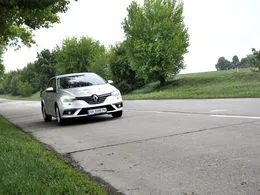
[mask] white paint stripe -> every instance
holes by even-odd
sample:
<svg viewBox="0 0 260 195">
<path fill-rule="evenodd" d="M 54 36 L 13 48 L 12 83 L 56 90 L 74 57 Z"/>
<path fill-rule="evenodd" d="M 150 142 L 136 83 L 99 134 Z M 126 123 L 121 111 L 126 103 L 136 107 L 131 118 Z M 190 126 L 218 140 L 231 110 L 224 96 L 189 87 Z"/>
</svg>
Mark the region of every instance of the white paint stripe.
<svg viewBox="0 0 260 195">
<path fill-rule="evenodd" d="M 239 115 L 241 116 L 237 115 L 223 115 L 219 114 L 219 115 L 216 114 L 214 115 L 203 114 L 201 115 L 213 117 L 226 118 L 232 118 L 249 119 L 260 119 L 260 115 L 259 117 L 257 116 L 247 116 Z M 125 109 L 125 111 L 136 112 L 154 113 L 161 114 L 188 114 L 188 115 L 190 114 L 199 115 L 199 113 L 184 113 L 186 112 L 181 113 L 174 111 L 170 112 L 172 111 L 167 112 L 163 111 L 157 111 L 141 110 L 137 110 Z"/>
<path fill-rule="evenodd" d="M 136 112 L 140 112 L 151 113 L 164 114 L 177 114 L 173 112 L 166 112 L 160 111 L 156 111 L 142 110 L 131 110 L 125 109 L 125 111 Z"/>
<path fill-rule="evenodd" d="M 260 117 L 254 116 L 243 116 L 229 115 L 209 115 L 213 117 L 226 118 L 234 118 L 249 119 L 260 119 Z"/>
<path fill-rule="evenodd" d="M 226 109 L 218 109 L 214 110 L 209 111 L 211 112 L 224 112 L 228 110 Z"/>
</svg>

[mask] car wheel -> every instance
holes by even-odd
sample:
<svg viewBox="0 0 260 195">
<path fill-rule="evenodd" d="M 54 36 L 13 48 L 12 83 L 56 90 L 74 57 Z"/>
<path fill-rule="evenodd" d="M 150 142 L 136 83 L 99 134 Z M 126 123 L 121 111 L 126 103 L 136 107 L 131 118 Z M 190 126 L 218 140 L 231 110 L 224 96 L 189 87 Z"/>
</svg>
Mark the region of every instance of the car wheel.
<svg viewBox="0 0 260 195">
<path fill-rule="evenodd" d="M 118 118 L 122 116 L 123 112 L 124 111 L 119 111 L 112 113 L 112 115 L 114 118 Z"/>
<path fill-rule="evenodd" d="M 63 125 L 64 123 L 64 118 L 63 120 L 60 114 L 60 111 L 58 106 L 55 107 L 57 121 L 58 123 L 58 125 Z"/>
<path fill-rule="evenodd" d="M 52 116 L 47 114 L 46 113 L 45 107 L 42 103 L 42 115 L 45 122 L 50 122 L 52 120 Z"/>
</svg>

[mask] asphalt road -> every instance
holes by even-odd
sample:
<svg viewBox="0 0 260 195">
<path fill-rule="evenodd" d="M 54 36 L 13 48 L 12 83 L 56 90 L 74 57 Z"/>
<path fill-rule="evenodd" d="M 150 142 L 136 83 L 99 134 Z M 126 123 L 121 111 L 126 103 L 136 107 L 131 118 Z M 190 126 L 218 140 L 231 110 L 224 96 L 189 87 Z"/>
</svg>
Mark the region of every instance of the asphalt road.
<svg viewBox="0 0 260 195">
<path fill-rule="evenodd" d="M 124 101 L 125 111 L 123 117 L 119 119 L 114 119 L 109 116 L 104 116 L 72 122 L 66 126 L 57 126 L 56 121 L 44 123 L 41 115 L 39 102 L 20 101 L 0 100 L 0 114 L 42 142 L 51 146 L 59 153 L 70 155 L 76 161 L 88 172 L 103 179 L 125 194 L 177 194 L 186 195 L 209 194 L 226 194 L 230 195 L 245 194 L 256 195 L 260 193 L 260 99 L 218 99 L 216 100 L 180 100 L 146 101 Z"/>
</svg>

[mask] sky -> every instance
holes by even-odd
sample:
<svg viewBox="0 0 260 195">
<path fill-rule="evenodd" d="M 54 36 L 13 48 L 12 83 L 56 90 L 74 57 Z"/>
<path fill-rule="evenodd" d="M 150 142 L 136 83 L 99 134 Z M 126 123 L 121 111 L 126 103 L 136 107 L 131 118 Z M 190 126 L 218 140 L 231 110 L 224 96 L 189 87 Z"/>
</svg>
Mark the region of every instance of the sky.
<svg viewBox="0 0 260 195">
<path fill-rule="evenodd" d="M 224 57 L 231 61 L 233 56 L 237 55 L 240 59 L 251 53 L 251 48 L 255 48 L 260 51 L 260 0 L 183 0 L 184 4 L 184 20 L 190 36 L 188 52 L 185 56 L 185 62 L 186 68 L 181 73 L 185 73 L 215 71 L 215 65 L 219 57 Z M 29 48 L 25 46 L 16 52 L 12 47 L 8 49 L 4 56 L 4 62 L 6 71 L 16 70 L 25 67 L 27 63 L 36 61 L 37 53 L 45 49 L 54 49 L 57 45 L 61 45 L 64 39 L 72 36 L 79 37 L 85 36 L 90 37 L 108 47 L 124 40 L 124 34 L 121 23 L 127 15 L 127 7 L 131 4 L 132 0 L 79 0 L 76 2 L 72 0 L 70 5 L 70 9 L 64 14 L 60 14 L 61 22 L 48 29 L 41 29 L 34 32 L 35 38 L 37 44 Z M 144 0 L 137 0 L 141 5 Z"/>
</svg>

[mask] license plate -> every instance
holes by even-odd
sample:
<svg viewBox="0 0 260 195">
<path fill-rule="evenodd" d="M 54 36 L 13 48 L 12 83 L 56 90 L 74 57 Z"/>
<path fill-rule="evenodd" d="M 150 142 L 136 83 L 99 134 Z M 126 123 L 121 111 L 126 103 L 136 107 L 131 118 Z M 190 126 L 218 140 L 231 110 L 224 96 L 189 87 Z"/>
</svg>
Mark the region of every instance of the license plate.
<svg viewBox="0 0 260 195">
<path fill-rule="evenodd" d="M 92 115 L 97 114 L 106 113 L 107 111 L 107 109 L 105 108 L 100 108 L 96 109 L 92 109 L 88 110 L 88 115 Z"/>
</svg>

